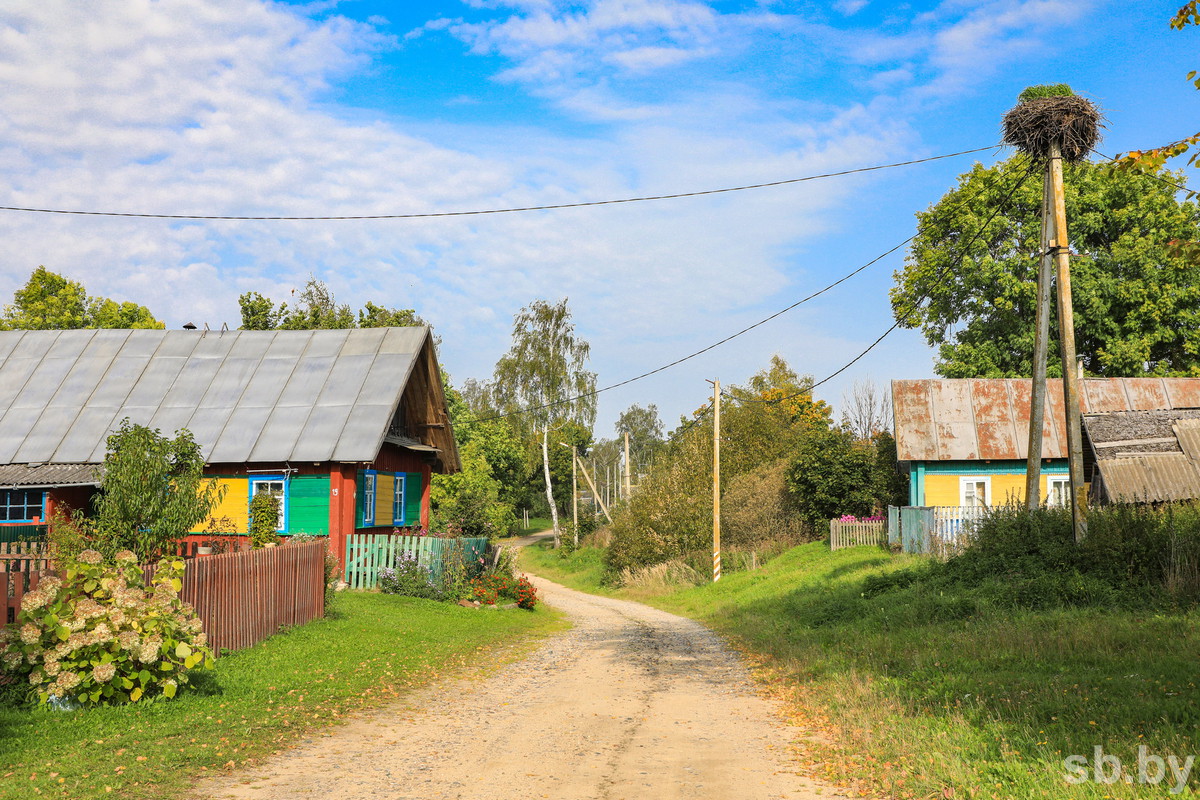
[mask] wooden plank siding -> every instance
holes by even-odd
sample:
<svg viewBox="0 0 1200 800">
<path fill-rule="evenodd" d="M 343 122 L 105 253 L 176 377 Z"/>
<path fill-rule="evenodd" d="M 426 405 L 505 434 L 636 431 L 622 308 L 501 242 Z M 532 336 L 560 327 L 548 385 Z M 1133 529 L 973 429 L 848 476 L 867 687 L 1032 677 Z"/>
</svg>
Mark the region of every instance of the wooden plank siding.
<svg viewBox="0 0 1200 800">
<path fill-rule="evenodd" d="M 288 534 L 305 534 L 325 536 L 329 534 L 331 481 L 328 473 L 319 475 L 297 475 L 290 478 L 288 492 Z"/>
</svg>

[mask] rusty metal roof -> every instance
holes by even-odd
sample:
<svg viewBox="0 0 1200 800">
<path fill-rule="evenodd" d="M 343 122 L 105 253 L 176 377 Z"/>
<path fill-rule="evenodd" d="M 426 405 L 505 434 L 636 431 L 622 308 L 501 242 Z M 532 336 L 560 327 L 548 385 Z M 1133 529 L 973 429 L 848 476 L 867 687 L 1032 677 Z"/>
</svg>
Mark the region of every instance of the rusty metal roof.
<svg viewBox="0 0 1200 800">
<path fill-rule="evenodd" d="M 445 411 L 430 329 L 424 327 L 341 330 L 285 331 L 92 330 L 0 332 L 0 464 L 79 464 L 103 461 L 107 437 L 123 418 L 170 433 L 188 428 L 210 463 L 269 463 L 293 461 L 374 461 L 414 373 L 429 394 L 428 406 Z M 445 458 L 457 469 L 457 455 L 450 433 Z"/>
<path fill-rule="evenodd" d="M 1031 379 L 923 379 L 892 381 L 894 421 L 899 459 L 905 461 L 996 460 L 1021 460 L 1027 458 Z M 1200 378 L 1087 378 L 1081 381 L 1080 401 L 1083 414 L 1182 409 L 1200 409 Z M 1043 439 L 1043 458 L 1066 458 L 1065 405 L 1061 380 L 1048 380 Z"/>
</svg>

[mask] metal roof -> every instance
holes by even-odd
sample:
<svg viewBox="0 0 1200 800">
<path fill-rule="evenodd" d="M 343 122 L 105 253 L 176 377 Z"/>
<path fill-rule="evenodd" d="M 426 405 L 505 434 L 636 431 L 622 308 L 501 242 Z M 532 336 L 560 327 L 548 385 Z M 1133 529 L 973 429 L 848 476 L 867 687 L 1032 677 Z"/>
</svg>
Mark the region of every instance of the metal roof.
<svg viewBox="0 0 1200 800">
<path fill-rule="evenodd" d="M 123 418 L 170 433 L 188 427 L 210 462 L 370 461 L 376 458 L 410 377 L 423 352 L 437 370 L 428 327 L 298 331 L 81 330 L 0 332 L 0 464 L 93 464 L 104 460 L 106 438 Z"/>
<path fill-rule="evenodd" d="M 1200 464 L 1181 452 L 1168 453 L 1148 453 L 1135 456 L 1098 460 L 1098 464 L 1103 481 L 1105 493 L 1110 500 L 1130 502 L 1154 502 L 1188 500 L 1200 496 Z"/>
<path fill-rule="evenodd" d="M 99 484 L 100 466 L 95 464 L 50 464 L 38 465 L 10 464 L 0 466 L 0 486 L 5 488 L 23 486 L 37 487 L 48 486 L 60 487 L 67 486 L 91 486 Z"/>
<path fill-rule="evenodd" d="M 892 397 L 898 456 L 903 461 L 998 460 L 1021 460 L 1027 458 L 1031 379 L 923 379 L 892 381 Z M 1080 402 L 1084 414 L 1200 408 L 1200 378 L 1087 378 L 1081 381 Z M 1061 380 L 1048 380 L 1043 439 L 1043 458 L 1066 458 L 1065 405 Z"/>
</svg>

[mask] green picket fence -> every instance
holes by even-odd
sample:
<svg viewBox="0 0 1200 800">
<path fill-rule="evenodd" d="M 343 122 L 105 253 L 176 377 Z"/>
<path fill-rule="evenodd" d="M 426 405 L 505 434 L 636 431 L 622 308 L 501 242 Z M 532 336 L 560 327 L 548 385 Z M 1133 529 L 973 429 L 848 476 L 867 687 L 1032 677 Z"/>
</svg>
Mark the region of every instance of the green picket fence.
<svg viewBox="0 0 1200 800">
<path fill-rule="evenodd" d="M 406 553 L 414 555 L 420 564 L 428 568 L 434 580 L 440 579 L 443 566 L 443 554 L 453 544 L 461 542 L 464 549 L 464 559 L 468 562 L 483 558 L 487 548 L 487 539 L 482 537 L 454 539 L 386 534 L 353 534 L 347 538 L 345 580 L 351 589 L 370 589 L 377 585 L 381 570 L 394 566 L 398 557 Z"/>
</svg>

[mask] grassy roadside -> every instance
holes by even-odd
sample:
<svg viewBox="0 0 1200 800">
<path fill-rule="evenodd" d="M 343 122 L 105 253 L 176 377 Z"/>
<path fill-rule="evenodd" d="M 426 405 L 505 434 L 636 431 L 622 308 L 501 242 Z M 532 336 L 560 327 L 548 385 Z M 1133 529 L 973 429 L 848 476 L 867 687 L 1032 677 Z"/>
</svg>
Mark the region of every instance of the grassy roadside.
<svg viewBox="0 0 1200 800">
<path fill-rule="evenodd" d="M 533 612 L 513 610 L 485 611 L 391 595 L 350 593 L 340 596 L 330 617 L 277 635 L 255 647 L 219 658 L 216 669 L 199 676 L 194 690 L 170 702 L 68 713 L 0 707 L 0 798 L 63 797 L 82 800 L 101 797 L 164 798 L 181 796 L 195 775 L 247 765 L 275 752 L 314 729 L 338 723 L 339 718 L 383 704 L 441 676 L 464 669 L 486 671 L 522 652 L 520 642 L 563 628 L 561 617 L 542 606 Z"/>
<path fill-rule="evenodd" d="M 652 595 L 616 592 L 703 621 L 726 636 L 760 665 L 765 683 L 787 700 L 798 722 L 826 734 L 801 754 L 818 776 L 876 795 L 903 797 L 1054 798 L 1163 797 L 1184 783 L 1166 764 L 1161 782 L 1141 785 L 1137 770 L 1139 746 L 1148 757 L 1177 756 L 1181 770 L 1187 756 L 1200 754 L 1200 691 L 1200 616 L 1193 610 L 1130 610 L 1121 606 L 1023 609 L 989 603 L 972 589 L 934 588 L 884 578 L 911 563 L 869 547 L 832 552 L 819 543 L 797 547 L 755 571 L 727 574 L 719 584 L 670 590 Z M 597 590 L 601 552 L 584 550 L 565 560 L 542 550 L 524 555 L 524 568 L 579 589 Z M 1114 774 L 1111 760 L 1096 770 L 1095 747 L 1120 759 L 1133 783 L 1096 781 Z M 1191 771 L 1188 793 L 1200 787 L 1200 765 Z M 1154 778 L 1159 767 L 1147 760 L 1145 776 Z M 1087 777 L 1080 785 L 1066 782 L 1066 775 Z M 1067 756 L 1085 758 L 1066 767 Z"/>
</svg>

